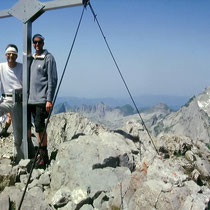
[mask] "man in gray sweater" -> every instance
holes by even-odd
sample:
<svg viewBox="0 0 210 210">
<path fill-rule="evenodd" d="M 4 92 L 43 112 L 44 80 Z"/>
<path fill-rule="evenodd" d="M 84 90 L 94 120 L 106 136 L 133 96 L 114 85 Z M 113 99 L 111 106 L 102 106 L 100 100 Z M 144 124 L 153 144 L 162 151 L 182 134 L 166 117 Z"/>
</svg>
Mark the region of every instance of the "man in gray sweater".
<svg viewBox="0 0 210 210">
<path fill-rule="evenodd" d="M 36 167 L 41 168 L 46 167 L 49 161 L 47 147 L 47 132 L 44 133 L 45 123 L 45 119 L 47 118 L 48 114 L 52 108 L 52 103 L 56 88 L 57 84 L 57 72 L 56 63 L 54 57 L 47 50 L 43 49 L 44 43 L 44 37 L 39 34 L 35 34 L 32 39 L 35 52 L 33 56 L 33 60 L 31 64 L 30 71 L 30 83 L 29 87 L 28 108 L 28 125 L 32 124 L 31 123 L 31 114 L 34 119 L 35 130 L 37 134 L 37 139 L 40 145 L 41 144 L 38 157 L 36 161 Z M 42 135 L 44 135 L 42 143 L 41 141 Z M 30 136 L 30 130 L 29 133 Z"/>
</svg>

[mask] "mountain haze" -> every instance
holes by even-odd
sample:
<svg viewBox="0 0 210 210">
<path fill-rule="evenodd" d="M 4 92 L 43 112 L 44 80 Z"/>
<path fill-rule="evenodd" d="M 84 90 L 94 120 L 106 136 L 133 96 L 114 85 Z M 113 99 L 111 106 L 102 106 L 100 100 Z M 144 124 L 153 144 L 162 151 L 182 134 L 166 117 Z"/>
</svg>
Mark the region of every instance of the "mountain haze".
<svg viewBox="0 0 210 210">
<path fill-rule="evenodd" d="M 131 100 L 129 97 L 125 98 L 111 98 L 106 97 L 96 98 L 89 98 L 69 97 L 58 97 L 56 103 L 55 107 L 56 106 L 63 103 L 68 107 L 78 106 L 79 107 L 82 105 L 94 105 L 102 102 L 103 103 L 111 107 L 123 106 L 127 104 L 133 105 Z M 141 96 L 137 96 L 133 97 L 135 101 L 138 108 L 141 109 L 150 107 L 160 103 L 165 104 L 171 108 L 171 109 L 175 110 L 179 109 L 182 105 L 186 103 L 189 97 L 187 96 L 175 96 L 155 95 L 143 95 Z"/>
</svg>

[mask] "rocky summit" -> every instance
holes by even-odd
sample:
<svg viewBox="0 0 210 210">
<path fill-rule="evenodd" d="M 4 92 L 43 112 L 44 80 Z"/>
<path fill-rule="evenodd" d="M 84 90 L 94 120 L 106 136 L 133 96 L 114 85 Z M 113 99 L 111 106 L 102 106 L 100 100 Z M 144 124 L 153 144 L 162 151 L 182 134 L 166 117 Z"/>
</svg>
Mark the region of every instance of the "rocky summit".
<svg viewBox="0 0 210 210">
<path fill-rule="evenodd" d="M 187 131 L 189 135 L 184 135 L 184 132 L 163 132 L 168 130 L 160 127 L 161 131 L 156 136 L 148 135 L 147 131 L 138 121 L 131 118 L 120 128 L 114 130 L 92 122 L 80 114 L 70 112 L 53 115 L 48 126 L 48 150 L 50 158 L 50 164 L 47 169 L 34 169 L 30 178 L 21 209 L 26 210 L 120 210 L 151 210 L 155 209 L 162 210 L 201 210 L 208 209 L 210 205 L 210 148 L 207 139 L 207 133 L 201 132 L 204 127 L 209 125 L 206 120 L 207 115 L 204 109 L 200 110 L 198 104 L 194 98 L 189 103 L 176 112 L 167 114 L 164 118 L 177 125 L 188 126 L 188 129 L 193 129 L 189 125 L 194 118 L 199 121 L 198 130 Z M 21 160 L 18 165 L 13 165 L 11 161 L 12 151 L 12 129 L 11 134 L 7 137 L 0 138 L 0 210 L 18 209 L 19 204 L 31 170 L 31 160 Z M 157 126 L 162 120 L 158 118 L 157 123 L 150 126 Z M 187 118 L 191 122 L 184 122 Z M 164 121 L 164 126 L 169 125 Z M 174 122 L 171 116 L 174 115 Z"/>
</svg>

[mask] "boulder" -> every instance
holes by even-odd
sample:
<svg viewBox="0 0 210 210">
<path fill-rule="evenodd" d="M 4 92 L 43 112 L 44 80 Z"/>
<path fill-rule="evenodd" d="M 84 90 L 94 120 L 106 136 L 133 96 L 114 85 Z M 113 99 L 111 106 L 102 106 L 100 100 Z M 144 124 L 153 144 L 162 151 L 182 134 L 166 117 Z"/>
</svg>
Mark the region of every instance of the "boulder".
<svg viewBox="0 0 210 210">
<path fill-rule="evenodd" d="M 14 169 L 13 171 L 13 168 L 11 164 L 11 161 L 8 159 L 1 159 L 0 162 L 0 192 L 7 186 L 11 186 L 15 184 L 16 180 L 17 173 Z"/>
</svg>

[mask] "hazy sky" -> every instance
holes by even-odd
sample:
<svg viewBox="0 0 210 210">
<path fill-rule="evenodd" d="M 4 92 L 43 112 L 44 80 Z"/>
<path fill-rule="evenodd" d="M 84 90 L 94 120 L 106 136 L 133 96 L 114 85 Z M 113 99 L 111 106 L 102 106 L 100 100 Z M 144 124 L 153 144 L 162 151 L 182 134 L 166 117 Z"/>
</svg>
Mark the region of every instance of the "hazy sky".
<svg viewBox="0 0 210 210">
<path fill-rule="evenodd" d="M 91 3 L 108 41 L 123 75 L 132 94 L 136 96 L 148 94 L 161 95 L 191 96 L 202 92 L 210 83 L 210 0 L 92 0 Z M 82 23 L 59 95 L 60 96 L 97 97 L 124 97 L 128 96 L 127 92 L 109 53 L 96 23 L 88 6 L 85 12 Z M 46 38 L 45 42 L 45 46 L 54 56 L 57 62 L 58 72 L 60 76 L 64 66 L 76 29 L 82 10 L 82 6 L 78 6 L 46 12 L 33 23 L 33 33 L 41 33 Z M 22 62 L 22 23 L 13 17 L 0 19 L 0 62 L 5 61 L 4 50 L 8 43 L 14 43 L 18 46 L 20 51 L 18 60 Z M 13 0 L 1 1 L 0 10 L 9 8 L 18 1 Z"/>
</svg>

